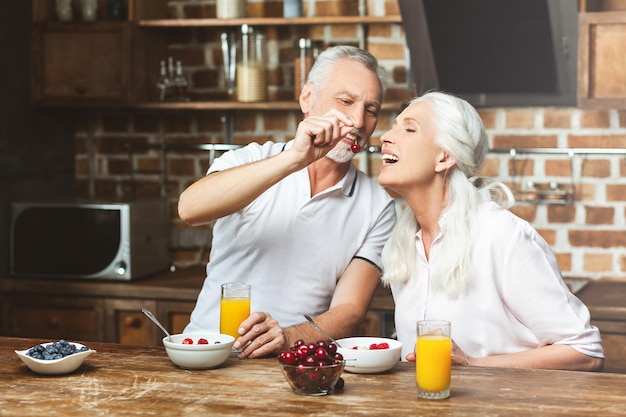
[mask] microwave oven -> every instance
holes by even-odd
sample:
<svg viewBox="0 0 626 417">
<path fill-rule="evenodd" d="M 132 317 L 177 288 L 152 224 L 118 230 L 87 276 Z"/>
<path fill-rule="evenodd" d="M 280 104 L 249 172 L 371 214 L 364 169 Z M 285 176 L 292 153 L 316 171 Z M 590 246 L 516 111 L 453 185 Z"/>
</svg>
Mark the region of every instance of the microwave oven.
<svg viewBox="0 0 626 417">
<path fill-rule="evenodd" d="M 10 249 L 10 272 L 13 276 L 129 280 L 167 269 L 170 265 L 169 248 L 169 207 L 166 199 L 125 202 L 11 202 Z"/>
</svg>

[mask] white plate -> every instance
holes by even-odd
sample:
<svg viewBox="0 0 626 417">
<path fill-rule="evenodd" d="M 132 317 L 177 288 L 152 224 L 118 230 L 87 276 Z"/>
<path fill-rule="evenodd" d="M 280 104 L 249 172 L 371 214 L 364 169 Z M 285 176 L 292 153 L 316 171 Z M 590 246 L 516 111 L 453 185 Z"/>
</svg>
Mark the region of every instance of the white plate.
<svg viewBox="0 0 626 417">
<path fill-rule="evenodd" d="M 23 350 L 15 350 L 15 352 L 26 365 L 30 369 L 36 373 L 48 375 L 58 375 L 67 374 L 72 372 L 79 368 L 84 361 L 86 357 L 97 351 L 90 349 L 86 351 L 77 352 L 60 359 L 47 360 L 37 359 L 27 355 L 30 348 Z M 74 342 L 67 342 L 73 345 L 78 349 L 81 349 L 84 345 Z M 55 342 L 50 342 L 41 344 L 44 347 Z"/>
</svg>

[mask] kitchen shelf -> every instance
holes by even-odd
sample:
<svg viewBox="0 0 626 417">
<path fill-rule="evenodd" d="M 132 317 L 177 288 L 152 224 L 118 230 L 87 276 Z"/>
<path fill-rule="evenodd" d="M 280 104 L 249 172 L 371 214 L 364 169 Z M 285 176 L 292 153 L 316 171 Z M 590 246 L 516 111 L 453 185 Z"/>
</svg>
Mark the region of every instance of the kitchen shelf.
<svg viewBox="0 0 626 417">
<path fill-rule="evenodd" d="M 135 109 L 154 110 L 187 110 L 210 111 L 243 111 L 248 110 L 271 111 L 299 111 L 300 107 L 298 101 L 275 101 L 253 102 L 247 102 L 225 101 L 201 101 L 195 102 L 191 101 L 183 102 L 141 102 L 131 107 Z M 391 102 L 383 103 L 382 110 L 389 110 L 400 109 L 404 102 Z"/>
<path fill-rule="evenodd" d="M 394 16 L 375 17 L 371 16 L 342 16 L 289 18 L 275 17 L 224 19 L 209 18 L 203 19 L 150 19 L 138 20 L 135 24 L 139 27 L 147 28 L 151 27 L 158 28 L 169 27 L 174 28 L 178 27 L 182 28 L 199 27 L 222 27 L 239 26 L 246 24 L 253 26 L 302 26 L 356 24 L 379 24 L 402 23 L 401 15 Z"/>
<path fill-rule="evenodd" d="M 570 158 L 571 171 L 570 182 L 565 186 L 552 181 L 545 185 L 538 185 L 528 181 L 524 184 L 517 184 L 515 180 L 517 176 L 515 169 L 515 162 L 512 166 L 513 190 L 516 201 L 534 204 L 561 205 L 574 203 L 574 169 L 573 164 L 574 156 L 579 155 L 626 155 L 626 149 L 622 148 L 495 148 L 489 150 L 489 153 L 508 154 L 513 161 L 520 154 L 566 155 Z"/>
</svg>

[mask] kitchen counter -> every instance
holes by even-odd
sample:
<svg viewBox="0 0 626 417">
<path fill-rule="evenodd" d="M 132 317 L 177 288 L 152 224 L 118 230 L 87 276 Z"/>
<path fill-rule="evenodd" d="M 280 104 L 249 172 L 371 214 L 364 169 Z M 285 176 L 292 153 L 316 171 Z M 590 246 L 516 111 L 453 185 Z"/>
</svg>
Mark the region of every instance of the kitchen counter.
<svg viewBox="0 0 626 417">
<path fill-rule="evenodd" d="M 62 415 L 66 417 L 92 415 L 141 416 L 147 415 L 175 416 L 225 415 L 230 416 L 358 416 L 426 415 L 431 416 L 553 416 L 626 415 L 625 399 L 626 375 L 622 374 L 492 368 L 453 367 L 451 397 L 445 400 L 433 401 L 418 399 L 416 393 L 414 363 L 398 363 L 391 371 L 376 375 L 363 375 L 344 372 L 345 386 L 343 390 L 324 397 L 306 397 L 294 393 L 285 380 L 276 359 L 240 360 L 231 357 L 222 367 L 212 370 L 190 371 L 177 368 L 169 360 L 162 346 L 128 346 L 106 343 L 87 343 L 88 347 L 96 350 L 75 373 L 63 376 L 43 376 L 32 373 L 14 353 L 14 349 L 25 349 L 47 340 L 0 337 L 0 416 Z"/>
</svg>

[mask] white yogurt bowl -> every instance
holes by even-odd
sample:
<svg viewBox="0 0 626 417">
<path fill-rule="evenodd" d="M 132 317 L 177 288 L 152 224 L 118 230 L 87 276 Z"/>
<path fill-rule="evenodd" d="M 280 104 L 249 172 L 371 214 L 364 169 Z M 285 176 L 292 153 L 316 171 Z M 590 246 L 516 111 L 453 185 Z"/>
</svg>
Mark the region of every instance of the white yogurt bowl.
<svg viewBox="0 0 626 417">
<path fill-rule="evenodd" d="M 337 340 L 341 347 L 338 347 L 337 352 L 342 354 L 346 363 L 344 370 L 351 373 L 370 374 L 384 372 L 394 367 L 400 361 L 401 353 L 402 343 L 394 339 L 375 337 L 351 337 Z M 385 343 L 390 347 L 383 349 L 369 349 L 374 344 L 379 345 Z"/>
<path fill-rule="evenodd" d="M 173 334 L 171 343 L 166 335 L 163 339 L 163 344 L 167 354 L 171 361 L 178 366 L 185 369 L 208 369 L 215 368 L 223 364 L 229 358 L 235 338 L 225 334 Z M 194 343 L 188 344 L 182 343 L 186 339 L 190 339 Z M 197 343 L 203 338 L 207 343 L 203 344 Z"/>
</svg>

